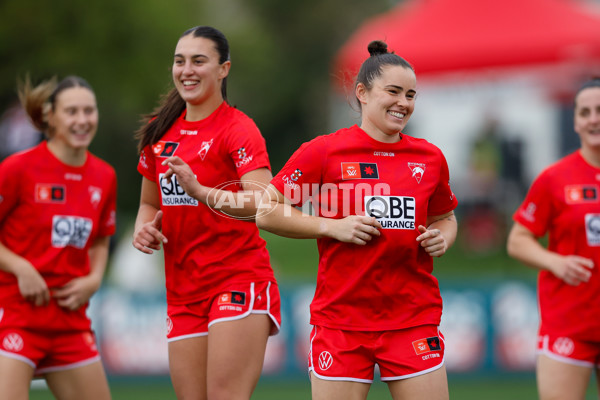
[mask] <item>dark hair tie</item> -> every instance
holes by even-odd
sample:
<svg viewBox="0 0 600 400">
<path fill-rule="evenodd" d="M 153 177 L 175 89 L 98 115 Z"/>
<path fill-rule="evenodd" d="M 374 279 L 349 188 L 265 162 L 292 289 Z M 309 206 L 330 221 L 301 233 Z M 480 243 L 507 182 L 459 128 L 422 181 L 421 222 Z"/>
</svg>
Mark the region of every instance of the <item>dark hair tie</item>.
<svg viewBox="0 0 600 400">
<path fill-rule="evenodd" d="M 388 54 L 388 47 L 386 43 L 382 41 L 378 40 L 369 43 L 368 48 L 368 49 L 370 56 L 376 56 L 384 54 Z"/>
</svg>

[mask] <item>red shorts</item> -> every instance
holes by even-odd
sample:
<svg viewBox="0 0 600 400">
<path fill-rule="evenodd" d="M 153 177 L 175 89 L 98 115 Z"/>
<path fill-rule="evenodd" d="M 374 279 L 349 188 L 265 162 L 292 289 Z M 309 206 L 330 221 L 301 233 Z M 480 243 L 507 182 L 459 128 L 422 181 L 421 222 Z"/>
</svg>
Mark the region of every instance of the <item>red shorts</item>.
<svg viewBox="0 0 600 400">
<path fill-rule="evenodd" d="M 278 334 L 281 325 L 280 298 L 278 287 L 276 283 L 267 281 L 237 284 L 233 283 L 223 287 L 217 295 L 199 302 L 185 305 L 167 305 L 167 340 L 171 341 L 194 337 L 207 335 L 209 326 L 216 323 L 241 319 L 251 314 L 265 314 L 269 316 L 273 323 L 271 335 Z"/>
<path fill-rule="evenodd" d="M 409 378 L 428 373 L 442 367 L 444 360 L 444 338 L 436 325 L 425 325 L 401 330 L 383 331 L 346 331 L 318 326 L 314 326 L 311 335 L 311 347 L 308 359 L 308 369 L 316 376 L 321 379 L 351 381 L 369 383 L 373 382 L 375 364 L 379 367 L 382 382 Z"/>
<path fill-rule="evenodd" d="M 581 341 L 560 335 L 556 335 L 551 333 L 540 330 L 538 337 L 538 354 L 542 354 L 548 357 L 565 363 L 587 367 L 596 368 L 600 368 L 600 342 L 593 342 Z"/>
<path fill-rule="evenodd" d="M 45 373 L 80 367 L 100 360 L 95 338 L 92 331 L 66 332 L 45 332 L 35 331 L 19 328 L 5 328 L 0 326 L 0 355 L 23 361 L 35 369 L 35 375 L 41 375 Z"/>
</svg>

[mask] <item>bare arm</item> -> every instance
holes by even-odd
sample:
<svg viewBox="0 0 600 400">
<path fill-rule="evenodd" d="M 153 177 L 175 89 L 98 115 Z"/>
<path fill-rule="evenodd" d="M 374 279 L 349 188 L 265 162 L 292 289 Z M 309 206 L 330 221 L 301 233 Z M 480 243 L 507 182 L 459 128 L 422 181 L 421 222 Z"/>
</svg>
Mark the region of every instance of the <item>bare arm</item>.
<svg viewBox="0 0 600 400">
<path fill-rule="evenodd" d="M 593 261 L 589 259 L 575 255 L 570 255 L 564 256 L 549 250 L 542 246 L 532 232 L 524 226 L 515 222 L 509 234 L 507 242 L 507 250 L 509 255 L 526 265 L 539 270 L 547 270 L 553 273 L 557 277 L 570 285 L 576 286 L 589 280 L 591 276 L 591 270 L 594 266 Z"/>
<path fill-rule="evenodd" d="M 144 177 L 142 181 L 140 204 L 135 224 L 135 228 L 133 238 L 133 246 L 140 251 L 148 254 L 152 254 L 154 250 L 160 250 L 161 243 L 167 242 L 167 238 L 161 233 L 162 225 L 162 211 L 160 211 L 160 199 L 157 187 L 155 183 Z"/>
<path fill-rule="evenodd" d="M 53 290 L 52 295 L 57 301 L 60 306 L 71 310 L 75 310 L 86 304 L 95 292 L 100 288 L 108 260 L 110 237 L 106 236 L 95 239 L 89 250 L 90 266 L 90 272 L 88 275 L 76 278 L 70 281 L 62 287 Z"/>
<path fill-rule="evenodd" d="M 17 279 L 20 292 L 23 297 L 37 306 L 46 305 L 50 299 L 50 293 L 46 283 L 42 276 L 30 262 L 12 251 L 0 242 L 0 270 L 13 274 Z"/>
<path fill-rule="evenodd" d="M 268 168 L 260 168 L 249 172 L 241 176 L 240 180 L 244 190 L 235 192 L 223 189 L 218 189 L 202 185 L 196 178 L 190 167 L 180 158 L 175 156 L 167 159 L 161 165 L 168 165 L 169 169 L 165 174 L 163 179 L 170 179 L 172 175 L 176 176 L 178 182 L 183 188 L 189 196 L 216 210 L 222 211 L 225 214 L 247 220 L 252 220 L 255 218 L 260 199 L 265 188 L 269 183 L 273 176 Z"/>
<path fill-rule="evenodd" d="M 429 254 L 433 257 L 440 257 L 452 246 L 455 241 L 457 233 L 457 222 L 453 211 L 442 215 L 434 216 L 428 216 L 427 221 L 427 227 L 421 225 L 417 228 L 421 234 L 416 239 L 426 251 Z"/>
<path fill-rule="evenodd" d="M 281 236 L 293 238 L 318 238 L 329 237 L 340 241 L 364 245 L 375 237 L 380 235 L 381 226 L 374 217 L 352 215 L 341 219 L 335 219 L 312 216 L 303 213 L 291 205 L 283 195 L 273 185 L 269 185 L 262 197 L 256 220 L 258 227 Z"/>
</svg>

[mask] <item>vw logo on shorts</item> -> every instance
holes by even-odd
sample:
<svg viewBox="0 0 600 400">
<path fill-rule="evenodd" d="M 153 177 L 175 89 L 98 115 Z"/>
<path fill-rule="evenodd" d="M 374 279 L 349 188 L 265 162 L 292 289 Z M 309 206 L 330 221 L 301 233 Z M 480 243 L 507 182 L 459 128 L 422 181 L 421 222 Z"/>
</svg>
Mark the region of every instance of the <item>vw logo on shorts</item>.
<svg viewBox="0 0 600 400">
<path fill-rule="evenodd" d="M 333 359 L 330 353 L 326 351 L 324 351 L 320 353 L 318 360 L 319 366 L 321 370 L 326 370 L 330 368 L 333 362 Z"/>
<path fill-rule="evenodd" d="M 23 349 L 24 345 L 24 342 L 22 338 L 19 334 L 15 333 L 10 333 L 4 338 L 3 343 L 2 342 L 4 348 L 9 351 L 15 352 L 19 352 Z"/>
<path fill-rule="evenodd" d="M 570 338 L 566 337 L 558 337 L 554 343 L 553 347 L 553 351 L 558 354 L 565 356 L 568 356 L 572 354 L 574 350 L 575 345 L 574 343 Z"/>
</svg>

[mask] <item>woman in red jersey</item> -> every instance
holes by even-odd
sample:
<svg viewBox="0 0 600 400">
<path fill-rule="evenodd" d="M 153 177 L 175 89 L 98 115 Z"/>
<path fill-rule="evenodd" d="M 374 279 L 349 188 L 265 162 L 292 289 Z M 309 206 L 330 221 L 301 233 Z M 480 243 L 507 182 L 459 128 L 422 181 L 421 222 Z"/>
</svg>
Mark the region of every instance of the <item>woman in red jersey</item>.
<svg viewBox="0 0 600 400">
<path fill-rule="evenodd" d="M 539 270 L 538 281 L 538 294 L 540 314 L 540 324 L 538 338 L 537 382 L 540 399 L 584 399 L 591 375 L 595 371 L 599 388 L 598 369 L 600 365 L 600 278 L 596 271 L 600 263 L 600 77 L 584 83 L 575 95 L 574 110 L 574 130 L 579 136 L 581 144 L 580 148 L 547 168 L 535 179 L 525 199 L 513 216 L 515 221 L 508 238 L 507 248 L 510 255 L 525 264 Z M 548 233 L 547 249 L 537 240 Z"/>
<path fill-rule="evenodd" d="M 30 383 L 34 376 L 43 376 L 56 398 L 63 400 L 87 399 L 110 400 L 110 392 L 86 310 L 90 297 L 99 289 L 107 262 L 110 236 L 115 232 L 116 177 L 113 167 L 88 152 L 88 148 L 97 131 L 98 115 L 95 95 L 89 84 L 82 78 L 71 76 L 56 84 L 55 80 L 46 81 L 33 88 L 28 79 L 21 88 L 20 98 L 34 125 L 46 135 L 47 140 L 33 148 L 7 157 L 0 166 L 0 397 L 15 400 L 29 398 Z"/>
<path fill-rule="evenodd" d="M 180 38 L 175 50 L 172 74 L 175 87 L 165 98 L 162 104 L 138 133 L 140 154 L 138 170 L 143 175 L 140 206 L 132 245 L 142 252 L 150 253 L 164 246 L 167 298 L 167 334 L 170 374 L 178 398 L 211 399 L 249 399 L 261 373 L 268 336 L 277 332 L 280 326 L 279 293 L 266 248 L 254 221 L 258 200 L 272 176 L 265 142 L 254 122 L 245 114 L 228 104 L 226 98 L 226 80 L 230 67 L 228 42 L 221 32 L 211 27 L 201 26 L 187 30 Z"/>
<path fill-rule="evenodd" d="M 457 202 L 449 186 L 449 171 L 442 152 L 427 141 L 404 135 L 402 131 L 415 108 L 416 78 L 412 66 L 398 55 L 388 52 L 386 43 L 375 41 L 368 45 L 370 56 L 361 66 L 355 86 L 355 93 L 362 115 L 361 124 L 319 137 L 301 146 L 272 181 L 262 200 L 257 220 L 258 227 L 283 236 L 299 238 L 316 238 L 319 250 L 319 263 L 316 292 L 310 308 L 312 329 L 309 362 L 313 399 L 366 399 L 372 381 L 376 364 L 394 399 L 448 399 L 448 390 L 444 359 L 444 340 L 438 328 L 442 310 L 442 301 L 437 281 L 433 274 L 433 256 L 441 257 L 455 240 L 457 225 L 453 212 Z M 313 210 L 305 214 L 293 206 L 312 204 Z"/>
</svg>

